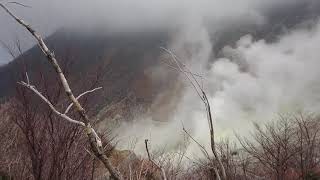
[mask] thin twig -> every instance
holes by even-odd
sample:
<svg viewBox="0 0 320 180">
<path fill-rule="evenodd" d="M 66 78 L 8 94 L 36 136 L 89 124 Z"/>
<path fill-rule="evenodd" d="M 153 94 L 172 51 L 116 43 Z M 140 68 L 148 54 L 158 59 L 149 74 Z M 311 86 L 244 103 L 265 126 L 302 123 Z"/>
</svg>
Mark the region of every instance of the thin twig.
<svg viewBox="0 0 320 180">
<path fill-rule="evenodd" d="M 189 72 L 187 72 L 184 70 L 183 69 L 180 64 L 181 64 L 179 60 L 176 57 L 173 52 L 163 47 L 160 47 L 160 49 L 161 49 L 168 53 L 172 58 L 172 59 L 178 67 L 178 68 L 180 71 L 181 72 L 182 72 L 193 87 L 201 100 L 202 100 L 202 97 L 200 92 L 199 91 L 199 86 L 198 88 L 196 84 L 194 84 L 194 83 L 192 79 L 192 78 L 189 77 Z M 196 82 L 197 84 L 197 81 Z"/>
<path fill-rule="evenodd" d="M 197 140 L 192 137 L 194 136 L 191 136 L 187 130 L 183 127 L 183 131 L 188 135 L 188 137 L 198 145 L 203 153 L 205 154 L 207 158 L 211 158 L 210 157 L 207 151 L 204 146 L 200 144 Z"/>
<path fill-rule="evenodd" d="M 201 75 L 190 72 L 184 70 L 182 71 L 179 69 L 173 66 L 168 64 L 168 63 L 163 62 L 161 63 L 177 71 L 182 72 L 189 73 L 195 76 L 202 78 L 202 76 Z"/>
<path fill-rule="evenodd" d="M 91 93 L 97 90 L 102 89 L 102 87 L 97 87 L 99 88 L 95 88 L 91 90 L 89 90 L 79 95 L 76 99 L 78 100 L 83 96 L 89 93 Z M 67 114 L 72 107 L 73 106 L 73 102 L 72 104 L 71 102 L 65 111 L 64 114 Z"/>
<path fill-rule="evenodd" d="M 0 39 L 0 44 L 5 50 L 6 48 L 6 50 L 14 60 L 16 57 L 17 57 L 15 52 L 14 51 L 12 47 L 9 46 L 11 45 L 9 45 L 3 41 L 1 40 Z"/>
<path fill-rule="evenodd" d="M 10 1 L 12 2 L 7 2 L 7 4 L 14 4 L 22 6 L 27 8 L 31 8 L 31 6 L 20 3 L 15 1 Z"/>
<path fill-rule="evenodd" d="M 86 125 L 82 122 L 75 120 L 64 114 L 59 112 L 48 99 L 39 92 L 35 87 L 35 86 L 28 84 L 25 82 L 22 81 L 17 83 L 27 88 L 33 92 L 42 99 L 42 101 L 46 103 L 54 113 L 66 120 L 72 123 L 73 123 L 77 124 L 81 126 L 85 126 Z"/>
<path fill-rule="evenodd" d="M 178 57 L 171 51 L 163 47 L 159 47 L 171 55 L 173 61 L 175 62 L 179 69 L 179 71 L 183 73 L 191 84 L 206 108 L 207 118 L 209 126 L 210 133 L 211 147 L 212 152 L 219 165 L 219 168 L 222 174 L 223 180 L 227 180 L 225 169 L 223 164 L 217 152 L 215 147 L 214 132 L 213 122 L 212 117 L 210 104 L 205 92 L 203 89 L 203 85 L 201 85 L 191 71 L 186 65 L 179 61 Z M 202 150 L 206 149 L 192 137 L 183 127 L 183 129 L 187 134 L 193 140 L 200 146 Z M 217 176 L 221 176 L 218 173 Z"/>
</svg>

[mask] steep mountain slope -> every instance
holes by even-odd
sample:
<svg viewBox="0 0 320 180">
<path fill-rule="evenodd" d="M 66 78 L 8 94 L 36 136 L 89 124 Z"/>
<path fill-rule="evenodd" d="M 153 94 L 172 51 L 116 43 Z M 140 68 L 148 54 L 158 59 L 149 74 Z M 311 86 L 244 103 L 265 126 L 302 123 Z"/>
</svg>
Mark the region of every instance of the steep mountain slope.
<svg viewBox="0 0 320 180">
<path fill-rule="evenodd" d="M 67 73 L 70 80 L 71 84 L 74 89 L 80 88 L 82 78 L 87 78 L 99 76 L 99 84 L 105 87 L 102 94 L 106 99 L 100 100 L 99 103 L 102 104 L 119 99 L 130 94 L 141 96 L 140 100 L 150 101 L 152 95 L 150 83 L 144 73 L 145 69 L 156 63 L 160 55 L 159 47 L 165 45 L 168 39 L 167 34 L 163 33 L 136 33 L 128 35 L 125 34 L 112 36 L 100 34 L 78 33 L 71 32 L 67 30 L 60 30 L 46 39 L 47 43 L 54 51 L 62 66 L 67 66 Z M 0 68 L 0 99 L 7 98 L 14 94 L 14 90 L 17 81 L 23 79 L 24 72 L 28 72 L 31 80 L 36 84 L 39 74 L 46 74 L 47 78 L 55 75 L 40 51 L 38 47 L 33 47 L 13 61 L 6 65 Z M 143 89 L 145 93 L 137 92 Z"/>
</svg>

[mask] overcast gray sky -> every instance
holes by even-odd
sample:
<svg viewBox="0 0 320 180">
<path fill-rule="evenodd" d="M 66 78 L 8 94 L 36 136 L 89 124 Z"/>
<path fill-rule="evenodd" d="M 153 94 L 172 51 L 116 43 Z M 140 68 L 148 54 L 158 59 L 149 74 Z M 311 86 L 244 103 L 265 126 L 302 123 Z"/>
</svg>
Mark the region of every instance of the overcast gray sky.
<svg viewBox="0 0 320 180">
<path fill-rule="evenodd" d="M 48 35 L 60 27 L 72 27 L 80 29 L 90 29 L 97 25 L 106 27 L 115 31 L 130 31 L 142 29 L 153 29 L 162 28 L 170 26 L 179 26 L 179 24 L 191 24 L 204 19 L 211 23 L 232 20 L 239 18 L 247 18 L 251 20 L 263 21 L 263 14 L 266 9 L 285 4 L 291 4 L 301 0 L 211 0 L 89 0 L 53 0 L 26 0 L 18 1 L 33 7 L 31 8 L 25 8 L 12 4 L 7 4 L 15 13 L 29 22 L 43 34 Z M 22 39 L 24 50 L 29 48 L 35 43 L 28 36 L 25 31 L 14 22 L 1 9 L 0 14 L 0 40 L 9 44 L 16 39 Z M 2 48 L 0 51 L 0 64 L 11 60 Z M 306 1 L 315 1 L 313 0 L 303 0 Z"/>
</svg>

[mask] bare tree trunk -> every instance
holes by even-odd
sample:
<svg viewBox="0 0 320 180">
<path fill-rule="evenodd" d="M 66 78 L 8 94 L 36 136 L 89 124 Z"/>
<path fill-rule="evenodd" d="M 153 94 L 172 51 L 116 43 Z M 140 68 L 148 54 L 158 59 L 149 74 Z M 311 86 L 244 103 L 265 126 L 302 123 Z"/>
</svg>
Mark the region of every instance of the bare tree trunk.
<svg viewBox="0 0 320 180">
<path fill-rule="evenodd" d="M 39 47 L 47 58 L 47 59 L 54 69 L 58 75 L 63 86 L 66 94 L 71 102 L 75 107 L 80 116 L 82 121 L 77 124 L 85 123 L 84 124 L 84 128 L 87 135 L 90 143 L 91 149 L 96 157 L 100 160 L 109 171 L 114 178 L 118 180 L 122 180 L 123 178 L 119 171 L 115 169 L 104 152 L 101 141 L 99 137 L 95 131 L 91 126 L 90 121 L 86 113 L 86 112 L 72 92 L 68 82 L 63 73 L 57 61 L 53 52 L 49 50 L 47 46 L 44 42 L 42 38 L 32 27 L 16 16 L 5 6 L 0 2 L 0 6 L 13 18 L 21 25 L 27 29 L 37 41 Z M 30 89 L 34 87 L 27 83 L 22 84 L 24 86 Z M 32 90 L 46 102 L 44 98 L 40 96 L 41 94 L 35 90 Z M 50 106 L 49 100 L 47 103 Z M 49 108 L 54 109 L 53 106 Z M 60 115 L 66 115 L 61 113 L 60 113 Z"/>
</svg>

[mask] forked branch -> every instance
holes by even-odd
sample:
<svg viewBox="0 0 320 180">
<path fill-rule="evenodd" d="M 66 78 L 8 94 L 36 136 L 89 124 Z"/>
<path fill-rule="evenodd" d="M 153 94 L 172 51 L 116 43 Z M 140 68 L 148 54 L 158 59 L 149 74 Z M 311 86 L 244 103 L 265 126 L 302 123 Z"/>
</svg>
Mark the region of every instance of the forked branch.
<svg viewBox="0 0 320 180">
<path fill-rule="evenodd" d="M 184 64 L 183 64 L 173 52 L 163 47 L 159 47 L 163 50 L 169 54 L 172 58 L 173 63 L 177 66 L 177 71 L 183 73 L 184 75 L 192 86 L 203 103 L 206 109 L 207 117 L 210 132 L 211 149 L 214 156 L 214 157 L 218 163 L 218 165 L 223 180 L 227 180 L 227 178 L 224 166 L 216 150 L 215 143 L 214 132 L 213 121 L 212 117 L 210 104 L 204 90 L 197 79 L 194 73 Z M 200 147 L 203 152 L 204 147 L 196 142 Z M 194 140 L 191 135 L 187 133 L 187 131 L 183 128 L 184 131 Z M 220 174 L 217 174 L 219 178 Z"/>
<path fill-rule="evenodd" d="M 52 111 L 57 115 L 66 120 L 70 122 L 81 126 L 85 126 L 86 125 L 82 122 L 75 120 L 71 118 L 65 114 L 61 113 L 57 110 L 56 109 L 50 101 L 37 90 L 35 86 L 32 85 L 22 81 L 17 83 L 27 88 L 37 95 L 43 102 L 47 104 Z"/>
<path fill-rule="evenodd" d="M 79 125 L 83 126 L 86 133 L 88 137 L 90 143 L 91 149 L 95 156 L 103 163 L 110 173 L 114 179 L 122 180 L 123 178 L 119 171 L 115 168 L 114 168 L 109 159 L 104 153 L 104 150 L 102 146 L 101 140 L 94 129 L 91 126 L 89 118 L 86 113 L 86 112 L 72 92 L 68 82 L 57 61 L 53 52 L 49 50 L 43 39 L 31 26 L 15 15 L 7 8 L 4 4 L 0 3 L 0 7 L 2 7 L 11 17 L 30 32 L 33 37 L 37 40 L 37 44 L 44 54 L 49 62 L 57 73 L 62 84 L 65 92 L 73 106 L 75 106 L 76 111 L 78 112 L 81 118 L 81 122 L 73 120 L 71 122 L 77 123 Z M 59 112 L 54 107 L 40 92 L 35 89 L 35 87 L 30 85 L 29 83 L 21 82 L 22 85 L 28 88 L 38 95 L 55 113 L 66 119 L 66 115 Z"/>
<path fill-rule="evenodd" d="M 87 94 L 91 93 L 98 90 L 102 89 L 102 87 L 100 87 L 90 90 L 87 91 L 79 95 L 76 99 L 78 100 L 83 96 Z M 73 103 L 70 103 L 68 107 L 66 109 L 64 113 L 65 114 L 67 114 L 69 112 L 73 105 Z"/>
</svg>

